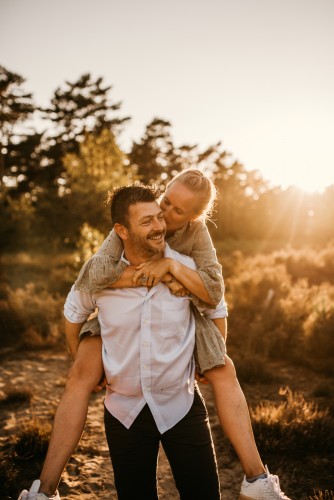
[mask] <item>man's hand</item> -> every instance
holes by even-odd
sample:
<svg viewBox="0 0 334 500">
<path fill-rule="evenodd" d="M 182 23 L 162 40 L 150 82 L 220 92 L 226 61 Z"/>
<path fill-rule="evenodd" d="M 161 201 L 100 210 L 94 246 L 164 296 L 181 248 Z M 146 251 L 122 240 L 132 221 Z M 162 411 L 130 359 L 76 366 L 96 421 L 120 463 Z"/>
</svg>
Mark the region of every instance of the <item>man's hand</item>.
<svg viewBox="0 0 334 500">
<path fill-rule="evenodd" d="M 172 294 L 179 297 L 183 297 L 190 294 L 189 290 L 188 290 L 184 287 L 182 283 L 181 284 L 178 280 L 174 280 L 171 282 L 164 282 L 166 285 L 170 290 Z"/>
</svg>

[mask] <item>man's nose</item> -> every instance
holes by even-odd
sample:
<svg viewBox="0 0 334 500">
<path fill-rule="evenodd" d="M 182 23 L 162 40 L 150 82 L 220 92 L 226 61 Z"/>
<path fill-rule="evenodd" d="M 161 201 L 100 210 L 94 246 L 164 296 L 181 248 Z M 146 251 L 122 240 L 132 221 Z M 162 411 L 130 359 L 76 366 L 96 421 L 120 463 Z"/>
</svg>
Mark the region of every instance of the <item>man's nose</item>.
<svg viewBox="0 0 334 500">
<path fill-rule="evenodd" d="M 164 220 L 156 219 L 154 219 L 154 229 L 156 230 L 163 231 L 165 228 L 165 224 Z"/>
</svg>

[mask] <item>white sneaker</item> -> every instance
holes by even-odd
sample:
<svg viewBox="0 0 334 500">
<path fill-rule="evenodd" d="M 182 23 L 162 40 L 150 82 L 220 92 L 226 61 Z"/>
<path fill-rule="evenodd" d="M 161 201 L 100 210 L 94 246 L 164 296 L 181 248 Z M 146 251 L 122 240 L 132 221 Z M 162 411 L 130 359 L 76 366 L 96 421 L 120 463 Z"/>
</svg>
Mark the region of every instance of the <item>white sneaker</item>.
<svg viewBox="0 0 334 500">
<path fill-rule="evenodd" d="M 239 500 L 292 500 L 281 491 L 278 476 L 270 474 L 267 465 L 266 468 L 266 473 L 267 477 L 263 479 L 259 479 L 252 483 L 248 482 L 245 477 L 241 485 L 241 489 L 239 497 Z"/>
<path fill-rule="evenodd" d="M 18 498 L 18 500 L 61 500 L 58 491 L 56 491 L 56 494 L 52 496 L 48 496 L 43 493 L 39 492 L 40 482 L 41 484 L 40 480 L 34 480 L 29 491 L 29 493 L 27 490 L 23 490 L 20 494 Z"/>
</svg>

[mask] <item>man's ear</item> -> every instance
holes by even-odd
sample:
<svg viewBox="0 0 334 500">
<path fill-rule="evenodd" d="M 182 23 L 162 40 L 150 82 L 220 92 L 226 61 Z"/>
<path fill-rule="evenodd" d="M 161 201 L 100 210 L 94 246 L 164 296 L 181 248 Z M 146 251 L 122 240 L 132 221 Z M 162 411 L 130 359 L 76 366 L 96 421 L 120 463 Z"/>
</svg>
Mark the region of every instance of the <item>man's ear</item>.
<svg viewBox="0 0 334 500">
<path fill-rule="evenodd" d="M 114 229 L 117 235 L 123 240 L 127 240 L 128 238 L 128 229 L 124 225 L 117 223 L 115 224 L 114 225 Z"/>
</svg>

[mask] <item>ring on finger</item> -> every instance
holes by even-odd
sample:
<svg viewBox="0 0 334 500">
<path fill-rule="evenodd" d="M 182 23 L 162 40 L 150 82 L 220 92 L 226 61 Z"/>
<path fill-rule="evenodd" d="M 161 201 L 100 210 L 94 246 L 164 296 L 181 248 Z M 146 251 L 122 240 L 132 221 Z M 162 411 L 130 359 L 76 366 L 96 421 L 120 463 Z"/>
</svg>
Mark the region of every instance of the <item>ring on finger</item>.
<svg viewBox="0 0 334 500">
<path fill-rule="evenodd" d="M 141 277 L 141 284 L 144 285 L 147 283 L 148 278 L 144 273 Z"/>
</svg>

